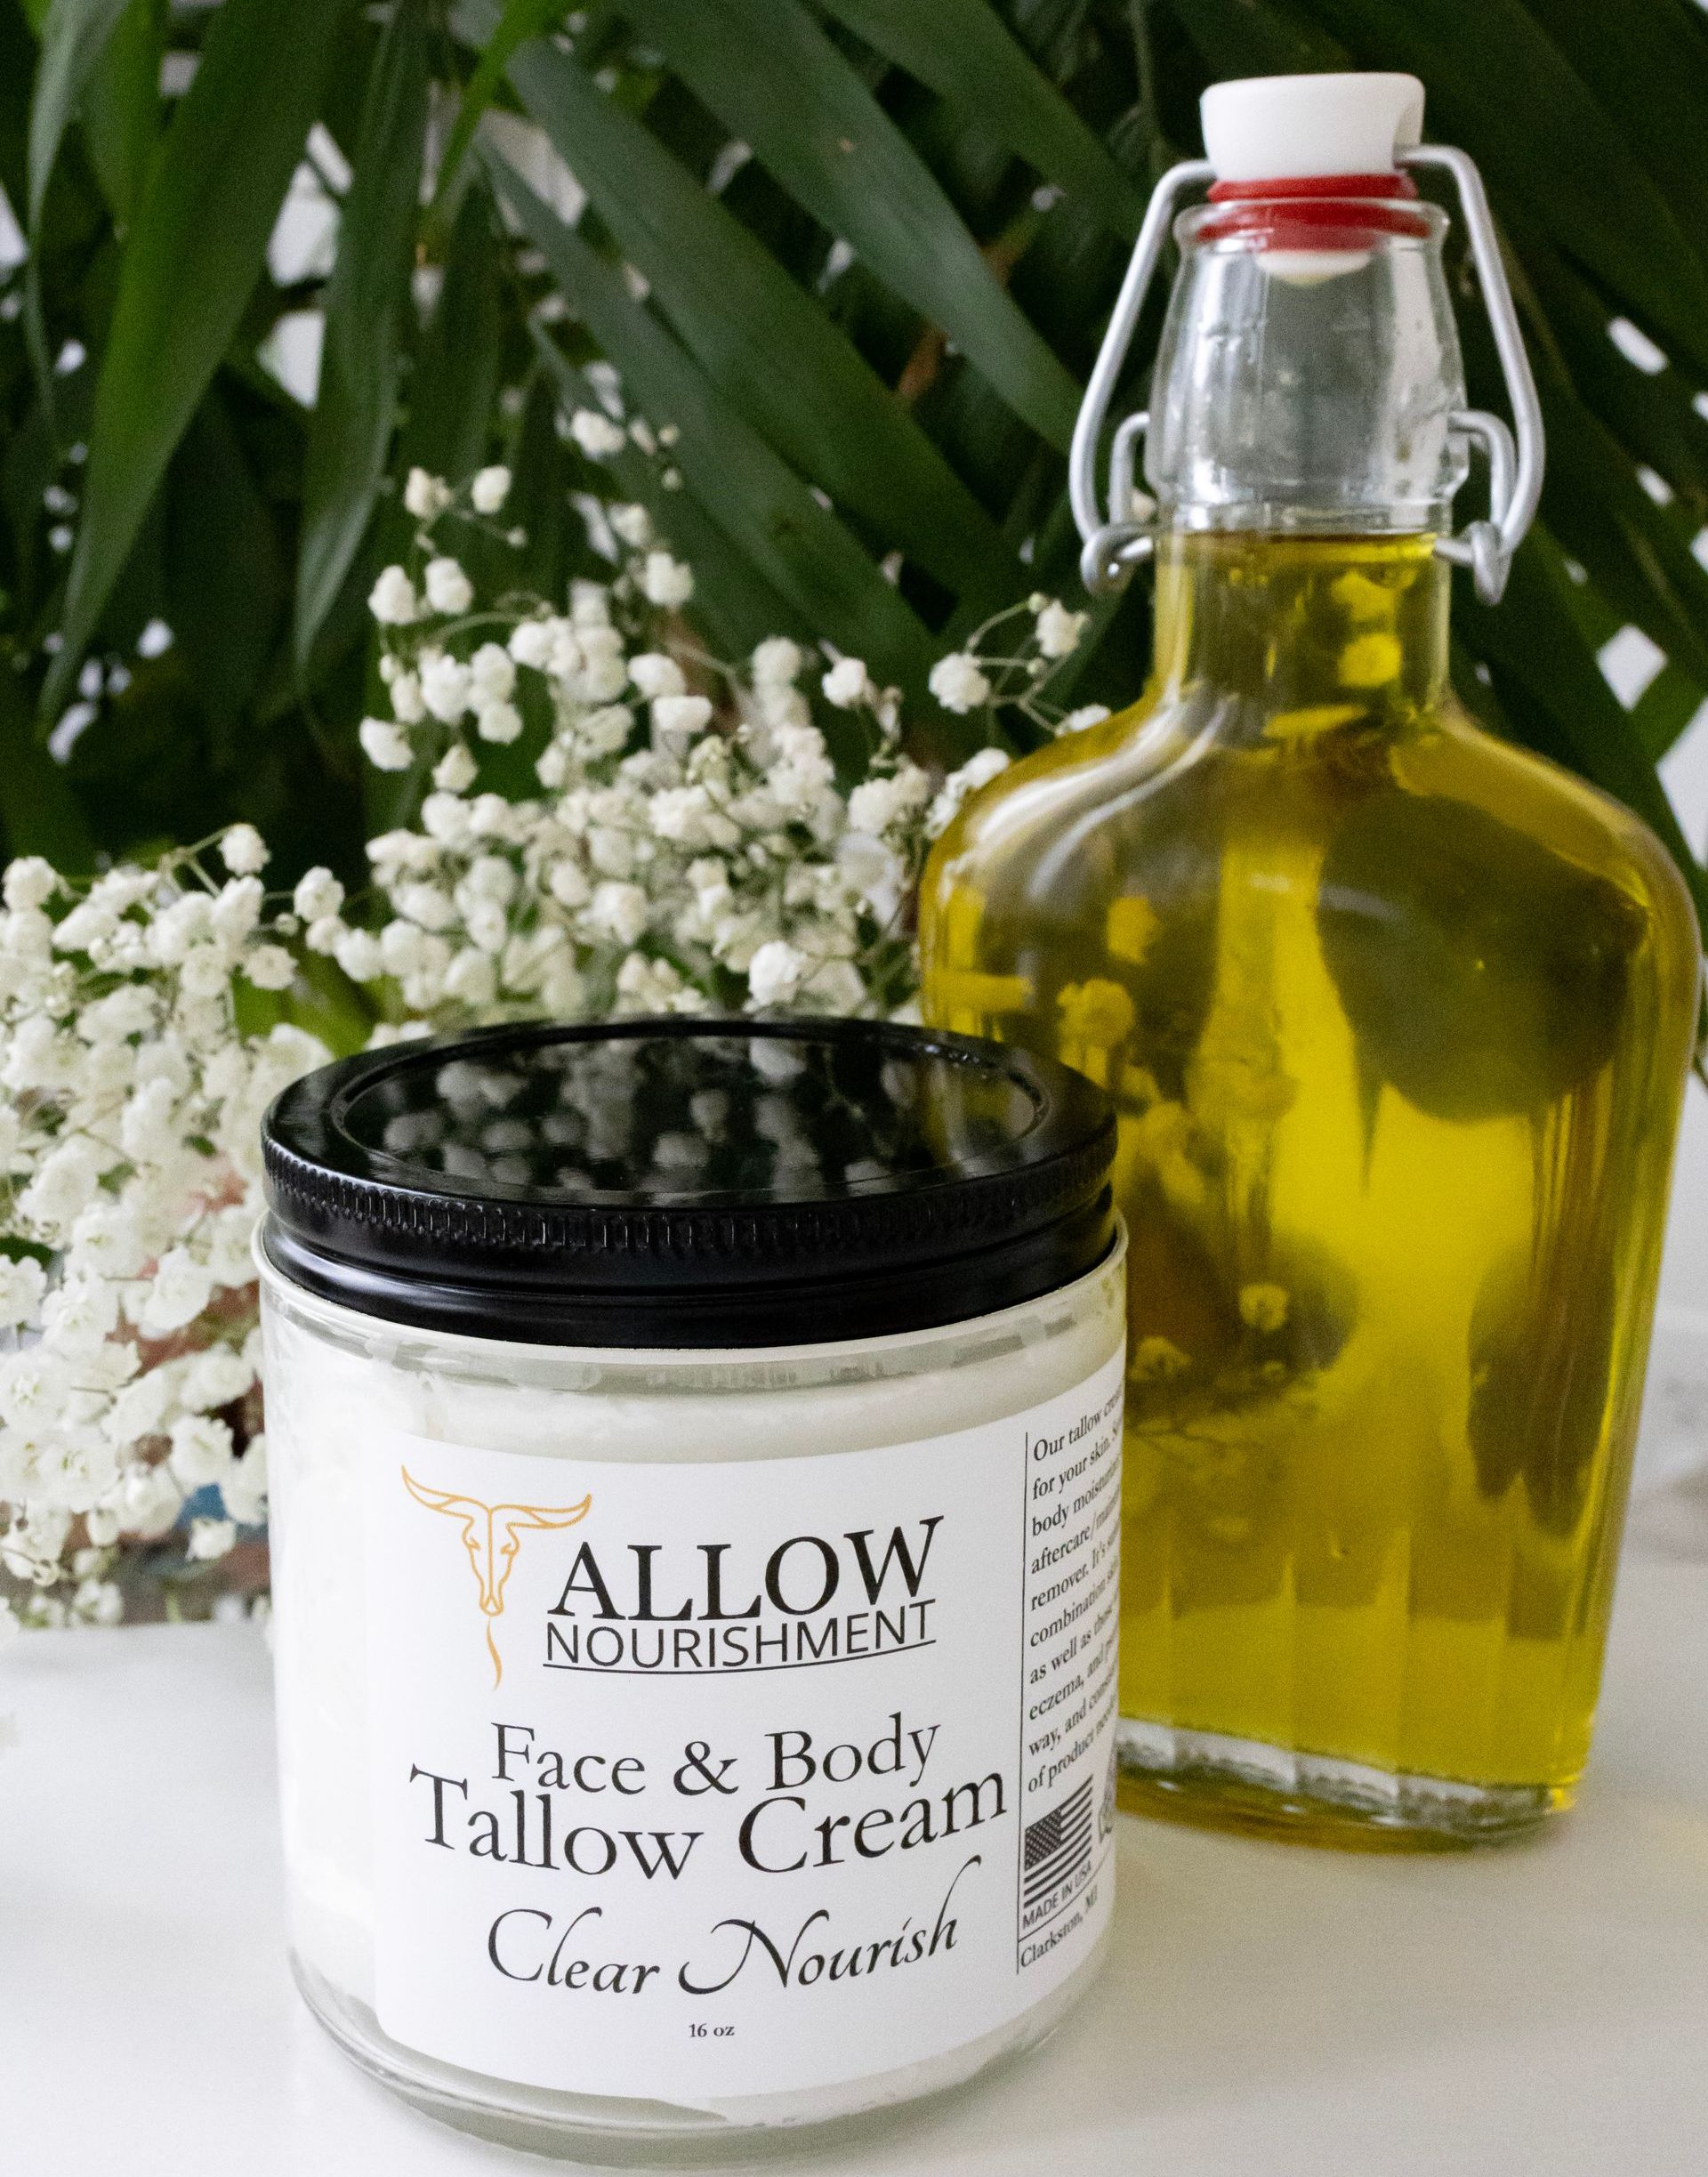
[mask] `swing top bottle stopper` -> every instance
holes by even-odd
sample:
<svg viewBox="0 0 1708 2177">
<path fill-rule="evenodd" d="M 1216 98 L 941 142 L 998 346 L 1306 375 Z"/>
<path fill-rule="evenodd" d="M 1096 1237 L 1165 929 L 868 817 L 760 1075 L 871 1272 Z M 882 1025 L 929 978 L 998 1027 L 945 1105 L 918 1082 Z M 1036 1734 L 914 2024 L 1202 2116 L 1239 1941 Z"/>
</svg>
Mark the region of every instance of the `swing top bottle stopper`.
<svg viewBox="0 0 1708 2177">
<path fill-rule="evenodd" d="M 1424 90 L 1406 74 L 1348 74 L 1247 79 L 1213 85 L 1202 101 L 1206 157 L 1178 163 L 1157 183 L 1087 390 L 1072 442 L 1069 478 L 1073 509 L 1084 544 L 1082 576 L 1093 593 L 1118 588 L 1154 547 L 1155 502 L 1134 488 L 1134 458 L 1151 419 L 1147 410 L 1130 415 L 1114 432 L 1108 502 L 1100 496 L 1096 473 L 1105 427 L 1137 325 L 1179 205 L 1188 190 L 1207 184 L 1212 203 L 1260 207 L 1271 270 L 1285 277 L 1323 276 L 1335 238 L 1391 228 L 1416 198 L 1414 173 L 1435 168 L 1455 185 L 1514 420 L 1460 405 L 1447 419 L 1457 456 L 1478 448 L 1489 465 L 1489 514 L 1436 541 L 1440 556 L 1471 569 L 1479 598 L 1494 604 L 1503 593 L 1511 562 L 1540 502 L 1544 448 L 1541 408 L 1478 172 L 1462 149 L 1421 142 Z M 1361 220 L 1349 223 L 1347 206 L 1362 205 Z"/>
</svg>

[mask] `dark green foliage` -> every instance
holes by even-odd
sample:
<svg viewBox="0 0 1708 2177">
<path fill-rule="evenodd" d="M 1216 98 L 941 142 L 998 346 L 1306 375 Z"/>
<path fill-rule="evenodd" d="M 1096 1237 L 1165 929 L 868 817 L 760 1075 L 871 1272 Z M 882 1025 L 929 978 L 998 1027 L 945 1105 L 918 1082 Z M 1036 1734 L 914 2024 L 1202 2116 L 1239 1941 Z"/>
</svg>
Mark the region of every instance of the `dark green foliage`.
<svg viewBox="0 0 1708 2177">
<path fill-rule="evenodd" d="M 422 11 L 400 5 L 392 17 L 374 69 L 355 149 L 354 171 L 344 205 L 336 262 L 325 296 L 325 332 L 316 403 L 308 432 L 295 617 L 295 657 L 305 664 L 367 529 L 392 441 L 426 125 L 428 97 L 427 26 Z"/>
<path fill-rule="evenodd" d="M 1550 470 L 1543 518 L 1497 612 L 1456 601 L 1461 689 L 1490 722 L 1579 770 L 1655 823 L 1708 899 L 1653 768 L 1708 693 L 1708 574 L 1691 549 L 1708 520 L 1707 21 L 1690 0 L 606 0 L 569 42 L 550 0 L 226 1 L 212 12 L 150 0 L 0 0 L 0 177 L 33 251 L 0 324 L 0 844 L 85 861 L 247 817 L 269 829 L 282 873 L 310 858 L 359 871 L 363 787 L 353 730 L 374 689 L 361 599 L 407 534 L 396 488 L 412 463 L 454 476 L 506 459 L 528 547 L 476 575 L 560 591 L 593 563 L 568 496 L 602 481 L 555 431 L 556 407 L 592 403 L 591 362 L 613 362 L 636 409 L 677 431 L 671 463 L 623 456 L 602 482 L 641 499 L 701 578 L 695 615 L 726 654 L 771 631 L 827 638 L 906 686 L 928 752 L 964 753 L 969 730 L 924 697 L 928 663 L 995 608 L 1037 586 L 1076 599 L 1077 541 L 1065 504 L 1063 454 L 1084 379 L 1154 176 L 1196 146 L 1196 97 L 1210 76 L 1338 66 L 1412 68 L 1427 81 L 1432 133 L 1469 148 L 1489 181 L 1549 416 Z M 316 119 L 353 165 L 334 269 L 281 290 L 263 258 L 281 199 Z M 1074 701 L 1130 697 L 1145 667 L 1147 604 L 1140 589 L 1099 611 L 1072 674 Z M 318 406 L 307 414 L 271 380 L 258 354 L 280 316 L 308 307 L 328 318 Z M 513 163 L 521 123 L 537 124 L 586 191 L 587 211 L 566 226 Z M 1670 662 L 1629 714 L 1601 680 L 1595 650 L 1634 622 Z M 1458 281 L 1474 399 L 1502 405 L 1474 285 Z M 1608 336 L 1623 317 L 1669 359 L 1645 371 Z M 44 746 L 74 699 L 89 706 L 68 762 Z M 136 636 L 156 617 L 175 633 L 165 656 L 138 661 Z M 1136 404 L 1157 327 L 1154 305 L 1131 375 Z"/>
</svg>

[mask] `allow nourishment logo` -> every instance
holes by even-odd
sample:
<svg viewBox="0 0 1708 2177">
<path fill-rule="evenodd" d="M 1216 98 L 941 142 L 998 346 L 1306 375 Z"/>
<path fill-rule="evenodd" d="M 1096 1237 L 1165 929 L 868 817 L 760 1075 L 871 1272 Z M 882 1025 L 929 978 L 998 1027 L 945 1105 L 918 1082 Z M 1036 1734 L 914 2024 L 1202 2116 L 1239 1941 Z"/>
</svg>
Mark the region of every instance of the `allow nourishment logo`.
<svg viewBox="0 0 1708 2177">
<path fill-rule="evenodd" d="M 494 1636 L 494 1621 L 504 1613 L 505 1584 L 520 1548 L 523 1531 L 565 1529 L 584 1518 L 591 1507 L 591 1494 L 573 1506 L 554 1508 L 503 1503 L 492 1505 L 469 1496 L 427 1488 L 400 1467 L 402 1479 L 412 1497 L 427 1508 L 461 1521 L 462 1537 L 479 1584 L 479 1607 L 486 1619 L 486 1642 L 495 1668 L 495 1688 L 502 1681 L 503 1664 Z"/>
</svg>

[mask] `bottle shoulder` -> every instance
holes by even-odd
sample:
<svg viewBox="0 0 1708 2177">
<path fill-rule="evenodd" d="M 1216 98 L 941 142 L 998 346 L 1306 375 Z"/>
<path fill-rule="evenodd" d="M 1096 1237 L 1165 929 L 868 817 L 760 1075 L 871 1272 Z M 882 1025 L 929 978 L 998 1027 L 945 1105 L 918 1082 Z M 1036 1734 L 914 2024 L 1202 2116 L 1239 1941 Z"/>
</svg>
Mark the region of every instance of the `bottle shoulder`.
<svg viewBox="0 0 1708 2177">
<path fill-rule="evenodd" d="M 1413 882 L 1429 889 L 1431 863 L 1449 889 L 1483 875 L 1494 884 L 1513 867 L 1535 876 L 1545 865 L 1599 880 L 1653 920 L 1672 950 L 1696 951 L 1696 906 L 1673 859 L 1652 829 L 1622 803 L 1543 756 L 1489 735 L 1453 698 L 1398 738 L 1377 731 L 1268 732 L 1245 720 L 1236 732 L 1201 704 L 1168 705 L 1148 698 L 1081 734 L 1054 743 L 1009 767 L 964 806 L 933 851 L 924 882 L 925 913 L 946 891 L 970 885 L 988 895 L 1022 894 L 1046 915 L 1057 892 L 1084 898 L 1088 887 L 1122 893 L 1165 857 L 1173 883 L 1221 887 L 1230 847 L 1261 883 L 1266 860 L 1297 871 L 1301 850 L 1365 833 L 1398 853 Z"/>
<path fill-rule="evenodd" d="M 965 811 L 928 871 L 920 922 L 926 1017 L 961 1028 L 1042 1038 L 1047 1047 L 1126 1049 L 1165 1097 L 1278 1111 L 1332 1076 L 1390 1084 L 1421 1112 L 1459 1122 L 1543 1109 L 1607 1069 L 1632 1109 L 1664 1109 L 1685 1074 L 1697 1016 L 1701 953 L 1690 896 L 1656 838 L 1625 810 L 1552 766 L 1446 716 L 1402 739 L 1323 736 L 1308 747 L 1269 748 L 1161 735 L 1014 768 Z"/>
<path fill-rule="evenodd" d="M 1643 904 L 1649 912 L 1696 940 L 1697 917 L 1689 890 L 1671 853 L 1652 827 L 1621 801 L 1542 754 L 1503 740 L 1482 729 L 1455 701 L 1444 711 L 1440 734 L 1424 738 L 1398 768 L 1398 782 L 1406 791 L 1464 802 L 1535 843 L 1552 857 L 1594 871 Z"/>
</svg>

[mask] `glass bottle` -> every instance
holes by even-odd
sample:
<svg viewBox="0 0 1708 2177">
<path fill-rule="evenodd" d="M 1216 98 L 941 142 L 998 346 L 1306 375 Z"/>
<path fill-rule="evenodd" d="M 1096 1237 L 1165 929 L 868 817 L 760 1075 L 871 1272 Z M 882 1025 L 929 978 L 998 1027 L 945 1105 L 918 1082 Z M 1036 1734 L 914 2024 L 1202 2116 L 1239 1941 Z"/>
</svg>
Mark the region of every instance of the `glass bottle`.
<svg viewBox="0 0 1708 2177">
<path fill-rule="evenodd" d="M 1451 539 L 1450 506 L 1473 434 L 1491 447 L 1495 497 L 1516 492 L 1503 427 L 1470 415 L 1440 258 L 1445 216 L 1418 200 L 1404 165 L 1422 98 L 1411 78 L 1337 77 L 1221 86 L 1205 100 L 1213 198 L 1175 224 L 1181 258 L 1156 375 L 1145 469 L 1157 510 L 1092 539 L 1093 575 L 1155 538 L 1156 659 L 1149 686 L 1127 710 L 1019 762 L 969 802 L 933 853 L 921 911 L 926 1018 L 1065 1058 L 1111 1090 L 1120 1109 L 1116 1191 L 1130 1230 L 1120 1746 L 1125 1804 L 1337 1839 L 1428 1842 L 1515 1833 L 1570 1801 L 1590 1741 L 1658 1269 L 1671 1161 L 1697 1012 L 1699 941 L 1688 891 L 1656 839 L 1619 804 L 1473 723 L 1448 686 L 1449 549 L 1497 592 L 1511 528 Z"/>
</svg>

